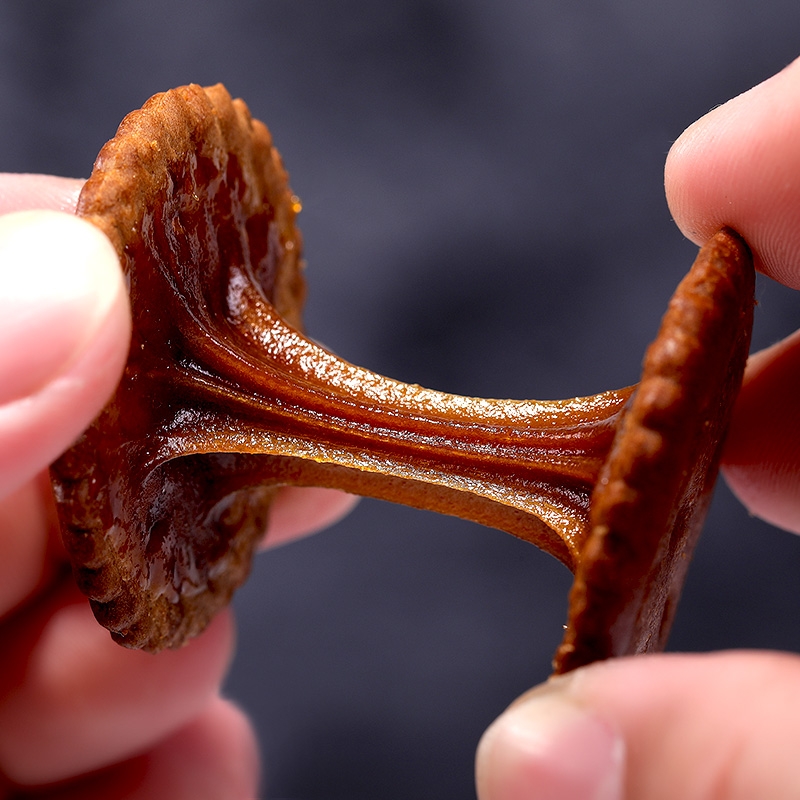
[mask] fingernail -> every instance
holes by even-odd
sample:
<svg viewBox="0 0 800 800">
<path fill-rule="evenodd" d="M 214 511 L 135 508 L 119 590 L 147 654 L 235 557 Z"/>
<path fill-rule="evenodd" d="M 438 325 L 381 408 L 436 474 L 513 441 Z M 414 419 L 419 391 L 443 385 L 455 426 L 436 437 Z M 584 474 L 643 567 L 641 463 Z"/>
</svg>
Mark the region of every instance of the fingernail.
<svg viewBox="0 0 800 800">
<path fill-rule="evenodd" d="M 488 729 L 479 746 L 477 758 L 477 781 L 480 800 L 623 800 L 625 748 L 623 739 L 610 725 L 557 690 L 547 689 L 532 694 L 509 709 Z"/>
<path fill-rule="evenodd" d="M 80 355 L 106 317 L 122 286 L 116 256 L 109 241 L 88 223 L 70 215 L 55 212 L 35 211 L 0 216 L 0 404 L 8 403 L 34 394 L 59 375 L 63 374 Z"/>
</svg>

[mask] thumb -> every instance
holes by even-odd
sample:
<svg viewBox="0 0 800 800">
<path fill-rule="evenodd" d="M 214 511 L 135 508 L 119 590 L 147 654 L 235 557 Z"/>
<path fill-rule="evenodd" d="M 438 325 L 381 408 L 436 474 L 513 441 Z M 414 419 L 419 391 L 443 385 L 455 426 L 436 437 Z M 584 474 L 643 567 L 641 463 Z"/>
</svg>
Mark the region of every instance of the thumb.
<svg viewBox="0 0 800 800">
<path fill-rule="evenodd" d="M 119 380 L 126 357 L 130 332 L 128 302 L 117 256 L 107 238 L 87 222 L 64 212 L 37 211 L 8 214 L 0 217 L 0 496 L 5 496 L 46 467 L 77 438 L 103 406 Z"/>
<path fill-rule="evenodd" d="M 478 749 L 477 780 L 480 800 L 675 800 L 748 800 L 755 797 L 776 800 L 800 797 L 800 766 L 795 752 L 800 730 L 800 658 L 787 654 L 730 652 L 721 654 L 650 656 L 604 662 L 558 678 L 522 697 L 489 728 Z"/>
</svg>

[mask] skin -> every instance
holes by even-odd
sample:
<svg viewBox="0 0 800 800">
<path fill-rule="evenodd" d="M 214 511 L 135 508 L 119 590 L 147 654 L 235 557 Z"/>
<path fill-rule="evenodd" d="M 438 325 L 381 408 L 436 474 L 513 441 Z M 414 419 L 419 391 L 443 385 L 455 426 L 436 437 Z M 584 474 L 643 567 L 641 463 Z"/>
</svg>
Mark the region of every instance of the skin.
<svg viewBox="0 0 800 800">
<path fill-rule="evenodd" d="M 479 748 L 476 768 L 479 800 L 587 800 L 656 800 L 679 797 L 688 800 L 729 800 L 762 797 L 778 800 L 800 796 L 800 774 L 795 745 L 800 737 L 800 656 L 765 652 L 729 652 L 698 655 L 662 655 L 596 664 L 537 688 L 515 702 L 487 731 Z M 698 245 L 726 223 L 739 231 L 752 247 L 758 269 L 790 287 L 800 288 L 800 181 L 800 60 L 777 75 L 718 108 L 691 126 L 670 149 L 665 172 L 666 193 L 676 224 Z M 751 357 L 726 446 L 723 469 L 729 484 L 751 513 L 789 531 L 800 532 L 800 428 L 797 423 L 797 399 L 800 388 L 800 337 L 800 332 Z"/>
<path fill-rule="evenodd" d="M 138 798 L 256 798 L 260 771 L 255 738 L 248 719 L 219 693 L 233 651 L 234 633 L 230 614 L 222 614 L 203 635 L 183 649 L 156 657 L 119 648 L 94 621 L 87 604 L 74 588 L 58 538 L 46 467 L 82 432 L 113 392 L 126 358 L 130 332 L 129 310 L 118 261 L 108 241 L 92 227 L 72 215 L 82 182 L 47 176 L 0 175 L 0 653 L 0 799 L 16 797 L 28 789 L 55 784 L 36 797 L 93 799 Z M 330 524 L 350 508 L 353 498 L 325 490 L 287 490 L 276 504 L 270 542 L 276 545 Z"/>
<path fill-rule="evenodd" d="M 0 537 L 0 798 L 16 797 L 20 785 L 59 784 L 37 796 L 53 798 L 255 798 L 259 773 L 254 738 L 246 718 L 218 693 L 233 645 L 231 617 L 223 614 L 204 635 L 180 651 L 153 657 L 116 648 L 95 622 L 65 576 L 43 469 L 88 423 L 112 391 L 124 362 L 129 322 L 116 259 L 102 239 L 77 220 L 48 212 L 0 220 Z M 800 657 L 776 653 L 721 653 L 624 659 L 585 668 L 531 691 L 513 704 L 485 734 L 476 756 L 479 800 L 587 800 L 787 798 L 800 796 L 800 773 L 793 745 L 800 737 Z M 800 148 L 800 61 L 772 79 L 718 108 L 688 129 L 669 152 L 665 191 L 677 225 L 698 245 L 725 223 L 744 234 L 763 273 L 800 289 L 800 230 L 795 222 L 800 205 Z M 726 449 L 724 470 L 730 485 L 752 512 L 785 529 L 800 533 L 800 437 L 794 405 L 800 383 L 800 333 L 751 358 Z M 322 526 L 346 512 L 353 500 L 336 494 L 297 490 L 285 493 L 275 514 L 276 541 L 286 541 Z M 0 176 L 0 214 L 27 209 L 72 210 L 81 183 L 43 176 Z M 48 290 L 54 264 L 81 277 L 83 289 L 65 298 Z M 17 295 L 28 299 L 33 313 L 26 319 L 3 299 L 19 271 L 30 278 Z"/>
</svg>

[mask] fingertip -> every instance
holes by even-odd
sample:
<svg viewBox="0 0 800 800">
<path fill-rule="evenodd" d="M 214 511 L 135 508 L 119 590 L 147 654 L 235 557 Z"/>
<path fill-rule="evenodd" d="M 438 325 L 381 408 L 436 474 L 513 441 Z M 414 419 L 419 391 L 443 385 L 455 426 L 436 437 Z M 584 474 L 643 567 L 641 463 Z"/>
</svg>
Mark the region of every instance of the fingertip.
<svg viewBox="0 0 800 800">
<path fill-rule="evenodd" d="M 106 236 L 88 223 L 69 214 L 47 211 L 34 211 L 0 216 L 0 409 L 0 495 L 10 492 L 47 466 L 82 432 L 112 394 L 124 366 L 130 335 L 130 317 L 127 296 L 117 256 Z"/>
<path fill-rule="evenodd" d="M 625 743 L 618 731 L 597 715 L 575 703 L 561 693 L 546 686 L 516 703 L 489 728 L 480 742 L 476 758 L 476 786 L 480 800 L 617 800 L 622 800 L 625 768 Z"/>
<path fill-rule="evenodd" d="M 4 405 L 37 392 L 42 386 L 67 370 L 91 342 L 124 292 L 118 261 L 109 241 L 98 229 L 77 217 L 50 211 L 31 211 L 0 216 L 0 340 L 7 345 L 0 350 L 0 404 Z"/>
<path fill-rule="evenodd" d="M 795 288 L 800 288 L 800 231 L 796 224 L 797 209 L 800 205 L 800 186 L 788 177 L 800 172 L 800 151 L 796 145 L 800 130 L 800 58 L 774 76 L 714 109 L 686 129 L 670 149 L 665 166 L 665 191 L 674 221 L 686 236 L 700 245 L 723 226 L 730 226 L 741 234 L 752 249 L 757 268 L 775 279 Z"/>
</svg>

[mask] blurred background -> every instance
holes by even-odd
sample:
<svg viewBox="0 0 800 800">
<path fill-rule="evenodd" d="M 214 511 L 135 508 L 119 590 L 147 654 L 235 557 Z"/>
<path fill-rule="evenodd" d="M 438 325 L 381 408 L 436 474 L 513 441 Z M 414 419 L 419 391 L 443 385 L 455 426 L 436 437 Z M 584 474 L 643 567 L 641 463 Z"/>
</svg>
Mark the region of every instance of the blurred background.
<svg viewBox="0 0 800 800">
<path fill-rule="evenodd" d="M 306 318 L 308 332 L 350 360 L 396 378 L 458 393 L 544 399 L 590 394 L 632 383 L 668 299 L 696 252 L 672 224 L 663 196 L 662 167 L 670 145 L 687 125 L 716 105 L 774 73 L 800 54 L 800 5 L 794 0 L 552 0 L 340 0 L 111 1 L 107 0 L 3 0 L 0 11 L 0 170 L 88 176 L 95 155 L 123 117 L 156 92 L 185 83 L 223 83 L 269 125 L 300 196 L 310 290 Z M 257 721 L 265 765 L 264 797 L 274 800 L 471 798 L 473 750 L 483 729 L 515 696 L 546 677 L 564 619 L 570 575 L 553 560 L 511 537 L 470 524 L 365 500 L 346 520 L 318 536 L 263 554 L 237 600 L 241 644 L 226 689 Z M 691 572 L 670 648 L 695 651 L 733 646 L 800 649 L 800 540 L 749 517 L 721 484 Z M 800 326 L 800 302 L 791 292 L 761 280 L 754 343 L 760 348 Z"/>
</svg>

